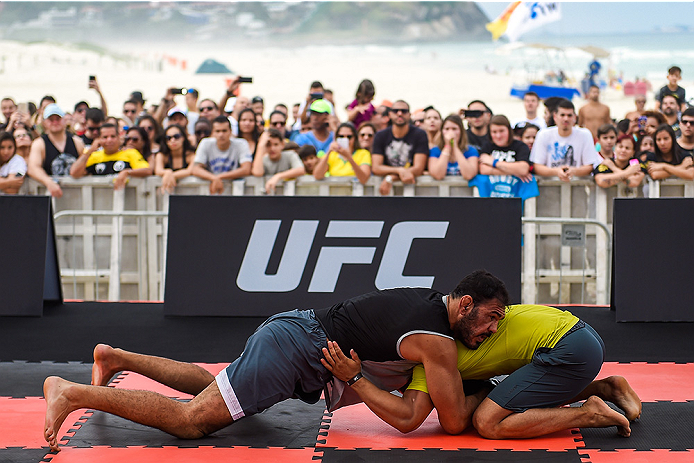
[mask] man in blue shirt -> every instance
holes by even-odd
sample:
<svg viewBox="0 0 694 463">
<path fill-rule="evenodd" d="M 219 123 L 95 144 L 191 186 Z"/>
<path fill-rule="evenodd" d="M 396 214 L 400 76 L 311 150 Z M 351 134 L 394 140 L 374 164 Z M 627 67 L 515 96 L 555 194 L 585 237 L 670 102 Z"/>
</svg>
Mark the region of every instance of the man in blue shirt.
<svg viewBox="0 0 694 463">
<path fill-rule="evenodd" d="M 317 156 L 321 157 L 329 152 L 329 147 L 334 138 L 334 133 L 330 131 L 329 118 L 332 112 L 330 104 L 326 100 L 320 99 L 314 101 L 310 106 L 310 122 L 311 130 L 307 132 L 300 134 L 293 140 L 300 146 L 310 144 L 316 148 Z"/>
</svg>

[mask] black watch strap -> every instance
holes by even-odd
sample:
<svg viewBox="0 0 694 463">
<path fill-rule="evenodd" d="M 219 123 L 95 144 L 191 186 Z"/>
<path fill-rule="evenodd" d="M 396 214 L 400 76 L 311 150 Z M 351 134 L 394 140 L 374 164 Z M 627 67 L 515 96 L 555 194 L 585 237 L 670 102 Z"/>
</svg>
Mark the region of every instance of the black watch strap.
<svg viewBox="0 0 694 463">
<path fill-rule="evenodd" d="M 347 385 L 351 386 L 355 383 L 360 379 L 364 377 L 363 376 L 361 372 L 360 372 L 352 378 L 346 382 L 347 384 Z"/>
</svg>

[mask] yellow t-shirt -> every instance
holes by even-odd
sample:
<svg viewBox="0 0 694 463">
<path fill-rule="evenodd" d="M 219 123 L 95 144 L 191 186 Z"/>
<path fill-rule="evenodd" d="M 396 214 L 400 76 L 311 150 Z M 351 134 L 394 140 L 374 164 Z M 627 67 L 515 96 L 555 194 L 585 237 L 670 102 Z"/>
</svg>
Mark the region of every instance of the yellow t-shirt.
<svg viewBox="0 0 694 463">
<path fill-rule="evenodd" d="M 342 158 L 336 151 L 331 151 L 328 155 L 328 170 L 327 175 L 332 177 L 345 176 L 355 176 L 355 173 L 350 163 Z M 354 160 L 357 165 L 367 165 L 371 166 L 371 155 L 369 151 L 364 149 L 357 149 L 352 155 Z"/>
<path fill-rule="evenodd" d="M 146 168 L 150 166 L 137 149 L 125 149 L 109 155 L 102 150 L 96 151 L 89 156 L 86 165 L 87 172 L 94 175 L 104 175 L 117 174 L 126 168 L 135 169 Z"/>
<path fill-rule="evenodd" d="M 541 347 L 554 347 L 563 335 L 571 329 L 579 319 L 569 312 L 546 306 L 536 305 L 514 305 L 506 308 L 506 316 L 499 322 L 497 332 L 482 342 L 477 349 L 469 349 L 456 340 L 458 358 L 457 367 L 463 379 L 487 379 L 497 375 L 508 374 L 531 362 L 534 352 Z M 424 369 L 421 364 L 415 367 L 412 380 L 408 388 L 428 393 Z"/>
</svg>

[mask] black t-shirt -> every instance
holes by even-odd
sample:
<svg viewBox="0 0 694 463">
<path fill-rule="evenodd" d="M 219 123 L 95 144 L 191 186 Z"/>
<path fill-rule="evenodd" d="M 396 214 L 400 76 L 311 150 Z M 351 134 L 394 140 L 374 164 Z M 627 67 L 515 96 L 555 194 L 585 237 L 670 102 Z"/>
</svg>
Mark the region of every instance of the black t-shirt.
<svg viewBox="0 0 694 463">
<path fill-rule="evenodd" d="M 489 141 L 485 142 L 480 149 L 480 153 L 490 154 L 494 159 L 498 159 L 499 161 L 510 162 L 523 161 L 530 162 L 530 150 L 526 144 L 518 140 L 514 139 L 508 147 L 500 147 Z"/>
<path fill-rule="evenodd" d="M 475 134 L 468 128 L 466 131 L 468 142 L 469 145 L 475 147 L 482 154 L 481 148 L 485 142 L 491 143 L 491 139 L 488 131 L 485 136 L 479 136 Z"/>
<path fill-rule="evenodd" d="M 407 335 L 422 332 L 441 335 L 452 339 L 453 335 L 448 318 L 447 308 L 442 299 L 444 294 L 434 290 L 422 288 L 397 288 L 386 290 L 376 291 L 352 298 L 328 308 L 314 310 L 315 315 L 326 331 L 328 339 L 337 342 L 343 352 L 349 352 L 353 348 L 361 359 L 381 362 L 403 360 L 398 353 L 398 345 Z"/>
<path fill-rule="evenodd" d="M 693 156 L 686 151 L 679 148 L 676 152 L 677 154 L 673 156 L 671 161 L 667 161 L 665 160 L 654 152 L 647 152 L 646 163 L 651 162 L 660 162 L 667 163 L 673 165 L 677 165 L 681 164 L 683 160 L 687 157 L 691 157 Z"/>
<path fill-rule="evenodd" d="M 49 176 L 65 176 L 69 175 L 71 166 L 79 156 L 73 137 L 69 132 L 66 132 L 66 143 L 63 152 L 60 152 L 53 144 L 47 134 L 42 135 L 45 145 L 45 158 L 42 167 Z"/>
<path fill-rule="evenodd" d="M 684 88 L 677 86 L 677 89 L 674 91 L 670 90 L 668 86 L 664 85 L 658 92 L 655 97 L 656 101 L 661 102 L 664 96 L 669 95 L 676 95 L 679 105 L 686 101 L 685 99 L 686 93 Z"/>
<path fill-rule="evenodd" d="M 683 157 L 690 156 L 690 157 L 694 157 L 694 148 L 692 149 L 687 149 L 683 148 L 678 142 L 678 144 L 680 147 L 680 151 L 683 155 Z"/>
<path fill-rule="evenodd" d="M 412 167 L 415 154 L 423 154 L 428 155 L 429 151 L 428 141 L 426 132 L 410 124 L 407 134 L 402 138 L 394 138 L 391 126 L 376 133 L 372 148 L 372 154 L 384 155 L 384 165 L 395 167 Z"/>
</svg>

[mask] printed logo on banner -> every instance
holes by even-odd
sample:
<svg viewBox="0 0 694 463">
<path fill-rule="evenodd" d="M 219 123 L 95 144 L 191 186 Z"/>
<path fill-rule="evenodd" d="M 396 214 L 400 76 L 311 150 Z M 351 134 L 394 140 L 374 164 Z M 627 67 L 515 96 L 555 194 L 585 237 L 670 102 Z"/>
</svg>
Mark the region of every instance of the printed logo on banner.
<svg viewBox="0 0 694 463">
<path fill-rule="evenodd" d="M 277 271 L 273 274 L 266 274 L 272 252 L 275 247 L 282 220 L 256 220 L 236 279 L 237 287 L 246 292 L 290 292 L 298 287 L 306 271 L 313 271 L 308 289 L 309 293 L 329 293 L 335 291 L 343 264 L 357 264 L 372 265 L 377 246 L 321 246 L 315 268 L 307 270 L 306 266 L 312 249 L 320 220 L 293 220 Z M 445 239 L 449 225 L 449 221 L 402 221 L 394 224 L 387 232 L 387 240 L 374 282 L 376 288 L 383 289 L 403 286 L 416 287 L 432 287 L 435 277 L 430 275 L 414 276 L 403 276 L 404 270 L 413 240 L 418 239 Z M 325 238 L 381 238 L 385 222 L 363 220 L 330 220 L 325 234 Z"/>
</svg>

